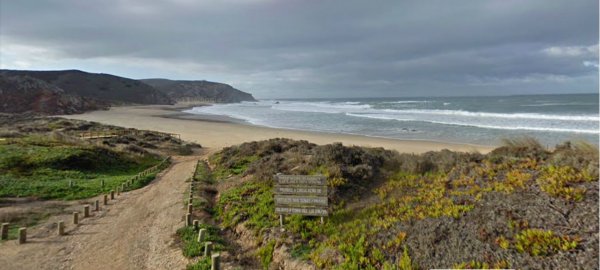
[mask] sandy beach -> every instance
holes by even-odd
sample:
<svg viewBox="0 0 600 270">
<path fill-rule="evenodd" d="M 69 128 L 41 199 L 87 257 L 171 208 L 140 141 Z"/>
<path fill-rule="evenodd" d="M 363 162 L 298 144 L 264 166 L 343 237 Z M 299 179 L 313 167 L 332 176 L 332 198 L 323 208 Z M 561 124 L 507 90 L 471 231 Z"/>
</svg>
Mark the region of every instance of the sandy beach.
<svg viewBox="0 0 600 270">
<path fill-rule="evenodd" d="M 354 135 L 280 129 L 250 125 L 231 118 L 208 115 L 194 115 L 180 112 L 186 107 L 181 105 L 171 106 L 132 106 L 114 107 L 106 111 L 95 111 L 77 115 L 64 115 L 60 117 L 91 121 L 124 127 L 180 134 L 183 140 L 199 143 L 204 147 L 215 150 L 245 142 L 263 140 L 273 138 L 287 138 L 307 141 L 318 144 L 325 144 L 340 142 L 346 145 L 354 145 L 368 147 L 381 147 L 405 153 L 420 153 L 445 149 L 456 151 L 469 152 L 477 151 L 483 153 L 489 152 L 494 147 L 477 145 L 431 141 L 391 139 Z"/>
</svg>

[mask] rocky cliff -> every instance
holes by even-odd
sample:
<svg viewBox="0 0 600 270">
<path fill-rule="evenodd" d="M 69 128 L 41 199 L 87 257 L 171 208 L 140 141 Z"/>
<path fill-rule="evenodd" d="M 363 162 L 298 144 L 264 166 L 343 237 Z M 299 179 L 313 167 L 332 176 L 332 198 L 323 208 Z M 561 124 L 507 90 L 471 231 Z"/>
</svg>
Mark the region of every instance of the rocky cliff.
<svg viewBox="0 0 600 270">
<path fill-rule="evenodd" d="M 163 79 L 136 80 L 102 73 L 90 73 L 77 70 L 47 71 L 0 70 L 0 112 L 11 113 L 18 113 L 29 112 L 45 114 L 68 114 L 81 113 L 87 111 L 107 108 L 112 105 L 141 104 L 172 104 L 176 102 L 200 102 L 231 103 L 245 101 L 255 101 L 251 94 L 240 91 L 226 84 L 204 81 L 178 81 Z"/>
<path fill-rule="evenodd" d="M 0 111 L 8 113 L 26 113 L 30 112 L 46 114 L 68 114 L 79 113 L 90 110 L 102 109 L 108 107 L 107 103 L 94 100 L 76 95 L 67 94 L 64 90 L 56 86 L 35 78 L 23 75 L 9 76 L 0 74 Z"/>
<path fill-rule="evenodd" d="M 219 103 L 233 103 L 245 101 L 256 101 L 252 95 L 234 88 L 228 84 L 206 81 L 189 81 L 179 80 L 157 79 L 145 79 L 141 81 L 156 88 L 157 89 L 166 94 L 172 99 L 178 102 L 194 102 L 201 101 Z"/>
<path fill-rule="evenodd" d="M 77 70 L 49 71 L 2 70 L 0 70 L 0 73 L 8 76 L 27 76 L 44 81 L 61 89 L 67 94 L 74 95 L 112 104 L 169 104 L 174 103 L 167 95 L 140 81 L 112 75 L 99 73 L 90 73 Z"/>
</svg>

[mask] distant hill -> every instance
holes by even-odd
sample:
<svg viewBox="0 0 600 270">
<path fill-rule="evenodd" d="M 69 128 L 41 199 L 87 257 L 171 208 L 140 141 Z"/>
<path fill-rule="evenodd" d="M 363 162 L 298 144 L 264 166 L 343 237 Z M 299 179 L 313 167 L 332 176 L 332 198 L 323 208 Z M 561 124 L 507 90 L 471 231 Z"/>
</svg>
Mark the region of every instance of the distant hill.
<svg viewBox="0 0 600 270">
<path fill-rule="evenodd" d="M 145 79 L 141 81 L 156 88 L 166 94 L 172 99 L 178 102 L 203 102 L 226 103 L 233 103 L 245 101 L 256 101 L 252 95 L 234 88 L 227 84 L 220 83 L 201 80 L 202 81 L 171 80 L 165 79 Z"/>
<path fill-rule="evenodd" d="M 163 79 L 136 80 L 102 73 L 92 73 L 76 70 L 45 71 L 9 70 L 0 70 L 0 112 L 11 113 L 19 113 L 28 112 L 46 114 L 73 114 L 92 110 L 105 109 L 113 105 L 142 104 L 172 104 L 176 102 L 199 102 L 232 103 L 244 101 L 255 101 L 251 94 L 240 91 L 226 84 L 204 81 L 178 81 Z"/>
<path fill-rule="evenodd" d="M 172 100 L 165 94 L 144 83 L 137 80 L 107 74 L 95 73 L 90 73 L 77 70 L 49 71 L 2 70 L 0 70 L 0 74 L 11 76 L 27 76 L 44 81 L 61 89 L 67 94 L 90 98 L 99 102 L 106 102 L 114 105 L 119 104 L 173 104 Z"/>
<path fill-rule="evenodd" d="M 8 76 L 0 73 L 0 111 L 7 113 L 23 113 L 32 112 L 46 114 L 69 114 L 80 113 L 85 111 L 101 109 L 108 107 L 108 104 L 79 96 L 66 93 L 63 89 L 39 79 L 23 75 Z"/>
</svg>

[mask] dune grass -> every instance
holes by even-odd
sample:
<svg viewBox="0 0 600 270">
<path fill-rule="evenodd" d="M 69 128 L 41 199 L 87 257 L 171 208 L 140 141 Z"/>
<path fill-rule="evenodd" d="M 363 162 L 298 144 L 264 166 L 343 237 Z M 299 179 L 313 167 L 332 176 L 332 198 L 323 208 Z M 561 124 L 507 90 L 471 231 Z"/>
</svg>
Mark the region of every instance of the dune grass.
<svg viewBox="0 0 600 270">
<path fill-rule="evenodd" d="M 33 197 L 43 199 L 54 199 L 71 200 L 87 198 L 113 190 L 143 170 L 159 163 L 160 159 L 149 155 L 141 156 L 133 156 L 96 146 L 82 145 L 68 143 L 36 137 L 28 137 L 21 139 L 10 140 L 0 145 L 0 197 Z M 152 179 L 153 175 L 147 175 L 135 184 L 142 185 Z"/>
</svg>

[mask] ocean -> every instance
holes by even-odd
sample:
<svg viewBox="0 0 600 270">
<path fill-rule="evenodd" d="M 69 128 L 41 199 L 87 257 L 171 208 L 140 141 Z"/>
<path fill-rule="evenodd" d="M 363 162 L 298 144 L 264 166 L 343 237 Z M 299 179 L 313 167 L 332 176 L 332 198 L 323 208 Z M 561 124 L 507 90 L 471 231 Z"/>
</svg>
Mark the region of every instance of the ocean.
<svg viewBox="0 0 600 270">
<path fill-rule="evenodd" d="M 527 136 L 536 138 L 546 146 L 553 146 L 568 140 L 584 140 L 598 145 L 600 131 L 598 94 L 564 94 L 560 95 L 538 95 L 465 97 L 381 98 L 325 99 L 296 99 L 264 100 L 231 104 L 220 104 L 192 108 L 186 113 L 224 115 L 245 121 L 250 124 L 270 127 L 303 130 L 363 135 L 379 137 L 414 140 L 427 140 L 488 145 L 499 145 L 503 138 L 513 138 Z"/>
</svg>

